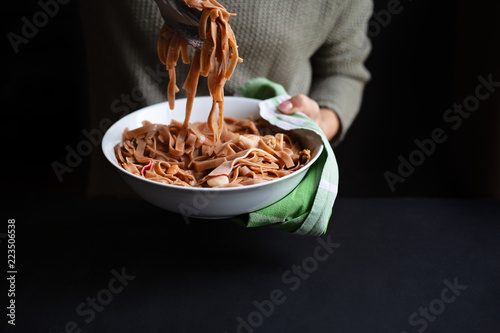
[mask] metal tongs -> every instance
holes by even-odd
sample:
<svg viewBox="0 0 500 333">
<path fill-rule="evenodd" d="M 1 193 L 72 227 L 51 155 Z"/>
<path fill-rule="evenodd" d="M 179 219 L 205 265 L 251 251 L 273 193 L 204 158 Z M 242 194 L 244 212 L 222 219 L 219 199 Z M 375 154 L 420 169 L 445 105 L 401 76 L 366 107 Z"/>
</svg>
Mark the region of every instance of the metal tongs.
<svg viewBox="0 0 500 333">
<path fill-rule="evenodd" d="M 188 44 L 196 48 L 201 48 L 203 41 L 199 35 L 199 25 L 202 12 L 195 8 L 189 7 L 184 0 L 155 0 L 162 16 L 166 24 L 180 36 L 188 42 Z"/>
</svg>

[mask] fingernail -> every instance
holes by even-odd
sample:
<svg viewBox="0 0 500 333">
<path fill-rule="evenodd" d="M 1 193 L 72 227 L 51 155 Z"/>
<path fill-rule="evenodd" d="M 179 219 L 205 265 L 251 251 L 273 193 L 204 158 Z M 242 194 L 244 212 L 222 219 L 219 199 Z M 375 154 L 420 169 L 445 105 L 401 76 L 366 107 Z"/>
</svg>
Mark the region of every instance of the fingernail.
<svg viewBox="0 0 500 333">
<path fill-rule="evenodd" d="M 278 107 L 279 110 L 283 112 L 286 112 L 291 110 L 293 106 L 291 102 L 289 101 L 284 101 L 286 102 L 282 102 Z"/>
</svg>

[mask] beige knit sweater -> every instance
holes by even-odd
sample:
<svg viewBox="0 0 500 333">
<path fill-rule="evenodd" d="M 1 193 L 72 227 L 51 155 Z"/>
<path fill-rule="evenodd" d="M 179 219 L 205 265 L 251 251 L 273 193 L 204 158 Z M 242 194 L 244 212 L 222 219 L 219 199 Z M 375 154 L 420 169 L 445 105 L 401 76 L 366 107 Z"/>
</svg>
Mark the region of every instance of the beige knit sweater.
<svg viewBox="0 0 500 333">
<path fill-rule="evenodd" d="M 232 79 L 225 84 L 225 95 L 235 95 L 242 84 L 255 77 L 265 77 L 284 86 L 290 95 L 306 94 L 323 106 L 335 110 L 341 122 L 342 134 L 346 132 L 359 110 L 364 85 L 369 79 L 369 74 L 363 64 L 371 49 L 371 45 L 366 35 L 368 20 L 372 12 L 372 0 L 219 0 L 229 12 L 236 13 L 229 21 L 237 38 L 239 54 L 244 61 L 238 65 Z M 147 105 L 165 101 L 168 76 L 157 57 L 156 46 L 159 30 L 163 22 L 154 0 L 82 0 L 79 4 L 85 36 L 89 77 L 89 104 L 91 115 L 91 129 L 103 128 L 108 120 L 114 121 L 124 115 Z M 108 165 L 98 147 L 95 147 L 91 160 L 89 195 L 104 194 L 116 195 L 129 192 L 113 168 Z M 177 73 L 178 86 L 182 86 L 189 67 L 178 62 Z M 207 94 L 206 81 L 200 80 L 198 95 Z M 178 98 L 185 97 L 185 93 L 182 89 L 177 95 Z"/>
</svg>

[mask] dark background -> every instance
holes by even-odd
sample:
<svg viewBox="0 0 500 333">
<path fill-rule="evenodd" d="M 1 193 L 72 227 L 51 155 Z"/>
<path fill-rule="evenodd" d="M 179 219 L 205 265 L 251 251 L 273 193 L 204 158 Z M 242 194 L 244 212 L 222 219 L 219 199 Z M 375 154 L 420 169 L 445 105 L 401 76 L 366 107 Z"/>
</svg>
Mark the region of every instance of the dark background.
<svg viewBox="0 0 500 333">
<path fill-rule="evenodd" d="M 480 76 L 500 81 L 498 1 L 461 1 L 401 0 L 402 11 L 390 16 L 390 22 L 382 24 L 374 17 L 371 22 L 373 50 L 366 64 L 373 76 L 366 88 L 362 110 L 342 143 L 335 150 L 340 169 L 340 192 L 326 238 L 343 245 L 296 292 L 285 294 L 288 298 L 264 324 L 258 332 L 416 332 L 415 327 L 409 325 L 408 316 L 440 295 L 444 279 L 466 285 L 468 289 L 431 324 L 426 332 L 494 332 L 498 328 L 499 290 L 499 206 L 500 190 L 500 92 L 494 93 L 454 132 L 442 120 L 444 112 L 474 93 Z M 255 310 L 251 300 L 264 300 L 274 288 L 289 289 L 280 281 L 281 274 L 314 253 L 319 238 L 296 237 L 271 228 L 244 229 L 228 221 L 192 221 L 188 226 L 182 218 L 141 201 L 84 197 L 89 157 L 60 183 L 50 165 L 54 161 L 64 161 L 67 146 L 74 147 L 83 139 L 82 130 L 89 129 L 85 51 L 76 0 L 68 3 L 15 54 L 6 36 L 2 56 L 2 167 L 4 171 L 2 186 L 8 197 L 1 210 L 16 219 L 19 272 L 17 277 L 18 327 L 3 326 L 14 332 L 61 332 L 68 321 L 75 320 L 85 332 L 203 332 L 202 324 L 219 332 L 236 330 L 236 318 Z M 433 128 L 443 127 L 449 138 L 392 192 L 383 176 L 386 171 L 397 173 L 399 155 L 407 158 L 416 148 L 413 140 L 429 138 Z M 113 268 L 138 277 L 87 326 L 75 312 L 75 307 L 107 286 Z M 41 9 L 35 0 L 12 3 L 8 10 L 3 10 L 4 34 L 20 32 L 23 16 L 30 17 Z M 376 1 L 374 12 L 381 18 L 390 1 Z M 0 234 L 4 250 L 6 228 Z"/>
<path fill-rule="evenodd" d="M 496 91 L 456 130 L 451 130 L 442 118 L 445 111 L 474 93 L 479 77 L 492 75 L 494 81 L 500 81 L 500 54 L 498 46 L 499 26 L 495 17 L 500 11 L 500 5 L 494 1 L 419 1 L 401 0 L 397 12 L 387 16 L 388 1 L 376 1 L 369 34 L 373 44 L 373 50 L 366 64 L 373 76 L 367 86 L 361 111 L 344 140 L 336 149 L 340 172 L 340 196 L 395 196 L 500 197 L 500 94 Z M 84 194 L 89 157 L 60 183 L 51 167 L 52 161 L 64 161 L 67 146 L 74 147 L 83 138 L 81 131 L 88 128 L 86 65 L 82 33 L 76 0 L 59 7 L 59 12 L 15 53 L 7 38 L 4 38 L 4 78 L 2 82 L 2 140 L 7 146 L 7 159 L 28 160 L 16 164 L 15 170 L 24 177 L 6 177 L 7 186 L 17 195 L 39 195 L 45 193 L 79 195 Z M 447 141 L 437 145 L 435 151 L 402 183 L 395 183 L 395 191 L 391 191 L 384 176 L 387 171 L 397 173 L 400 155 L 405 158 L 417 148 L 413 140 L 430 138 L 431 132 L 436 126 L 446 129 Z M 41 8 L 36 2 L 17 2 L 9 11 L 5 11 L 6 32 L 20 33 L 23 16 L 30 17 Z M 14 160 L 2 166 L 10 169 Z M 102 153 L 96 146 L 93 153 Z"/>
</svg>

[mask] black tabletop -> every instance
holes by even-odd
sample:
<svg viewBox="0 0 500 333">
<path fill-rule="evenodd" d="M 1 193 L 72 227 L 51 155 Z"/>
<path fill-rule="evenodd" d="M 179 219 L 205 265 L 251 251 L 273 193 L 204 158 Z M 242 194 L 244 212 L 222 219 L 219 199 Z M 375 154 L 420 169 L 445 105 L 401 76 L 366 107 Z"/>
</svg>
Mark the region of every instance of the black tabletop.
<svg viewBox="0 0 500 333">
<path fill-rule="evenodd" d="M 7 331 L 24 332 L 363 332 L 496 332 L 499 326 L 500 294 L 499 238 L 500 234 L 500 202 L 493 200 L 462 200 L 399 198 L 340 198 L 336 201 L 327 233 L 320 237 L 296 236 L 270 227 L 244 228 L 231 221 L 185 219 L 135 199 L 63 197 L 46 197 L 15 210 L 16 248 L 15 300 L 15 326 L 6 323 Z"/>
</svg>

